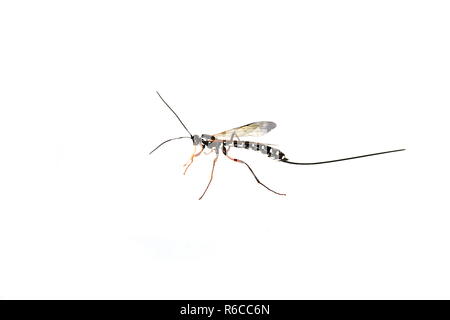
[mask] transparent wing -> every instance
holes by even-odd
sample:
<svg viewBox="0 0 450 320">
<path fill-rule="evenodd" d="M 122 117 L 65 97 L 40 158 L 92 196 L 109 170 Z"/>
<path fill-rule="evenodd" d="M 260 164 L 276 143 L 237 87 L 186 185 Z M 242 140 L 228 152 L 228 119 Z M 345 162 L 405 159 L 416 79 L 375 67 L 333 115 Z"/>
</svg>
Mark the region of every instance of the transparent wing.
<svg viewBox="0 0 450 320">
<path fill-rule="evenodd" d="M 230 139 L 234 132 L 239 138 L 248 136 L 249 137 L 256 137 L 264 135 L 276 127 L 276 125 L 274 122 L 264 121 L 255 122 L 239 127 L 224 131 L 213 135 L 217 139 L 224 139 L 222 140 Z"/>
</svg>

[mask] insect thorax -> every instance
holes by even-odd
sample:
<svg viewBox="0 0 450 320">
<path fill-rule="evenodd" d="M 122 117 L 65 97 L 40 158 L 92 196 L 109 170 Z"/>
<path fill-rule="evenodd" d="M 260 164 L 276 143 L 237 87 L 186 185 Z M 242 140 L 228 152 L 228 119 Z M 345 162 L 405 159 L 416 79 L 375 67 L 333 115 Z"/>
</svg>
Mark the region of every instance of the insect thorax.
<svg viewBox="0 0 450 320">
<path fill-rule="evenodd" d="M 193 144 L 196 145 L 202 145 L 206 147 L 207 146 L 211 144 L 215 139 L 215 137 L 210 135 L 202 134 L 201 136 L 197 135 L 193 135 L 192 138 Z"/>
</svg>

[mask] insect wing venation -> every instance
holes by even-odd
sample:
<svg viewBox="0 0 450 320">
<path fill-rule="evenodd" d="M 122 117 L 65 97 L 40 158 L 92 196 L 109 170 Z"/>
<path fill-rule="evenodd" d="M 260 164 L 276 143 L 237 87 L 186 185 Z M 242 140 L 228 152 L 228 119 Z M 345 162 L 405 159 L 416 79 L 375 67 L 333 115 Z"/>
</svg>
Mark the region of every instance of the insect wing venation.
<svg viewBox="0 0 450 320">
<path fill-rule="evenodd" d="M 255 122 L 245 125 L 232 129 L 221 132 L 213 135 L 217 139 L 225 139 L 223 140 L 230 139 L 234 133 L 238 137 L 256 137 L 264 135 L 276 127 L 276 125 L 274 122 L 266 121 L 261 121 L 259 122 Z"/>
</svg>

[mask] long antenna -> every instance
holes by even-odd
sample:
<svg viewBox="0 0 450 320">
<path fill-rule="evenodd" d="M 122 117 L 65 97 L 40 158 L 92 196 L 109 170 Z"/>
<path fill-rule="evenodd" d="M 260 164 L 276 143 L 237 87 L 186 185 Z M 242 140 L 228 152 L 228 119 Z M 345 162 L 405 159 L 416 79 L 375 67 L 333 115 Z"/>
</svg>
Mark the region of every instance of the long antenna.
<svg viewBox="0 0 450 320">
<path fill-rule="evenodd" d="M 397 152 L 407 150 L 405 149 L 397 149 L 399 150 L 394 150 L 376 153 L 369 154 L 340 159 L 324 161 L 319 162 L 303 163 L 293 162 L 286 160 L 282 160 L 280 161 L 285 162 L 290 164 L 301 165 L 313 165 L 329 163 L 343 161 L 360 158 L 378 155 L 389 153 Z"/>
<path fill-rule="evenodd" d="M 151 154 L 164 144 L 173 140 L 181 139 L 186 138 L 190 139 L 192 137 L 179 137 L 175 138 L 169 139 L 165 141 L 160 144 L 149 153 L 150 154 Z"/>
<path fill-rule="evenodd" d="M 162 97 L 157 90 L 156 92 L 161 99 L 166 105 L 173 113 L 177 118 L 189 134 L 192 138 L 194 136 L 191 133 L 184 124 L 179 117 L 174 111 L 167 103 Z"/>
</svg>

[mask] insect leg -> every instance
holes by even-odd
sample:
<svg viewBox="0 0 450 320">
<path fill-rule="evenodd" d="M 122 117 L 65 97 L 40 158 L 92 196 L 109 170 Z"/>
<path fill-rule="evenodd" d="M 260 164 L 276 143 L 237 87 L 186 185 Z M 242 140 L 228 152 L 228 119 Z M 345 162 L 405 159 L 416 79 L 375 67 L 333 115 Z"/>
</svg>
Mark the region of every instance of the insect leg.
<svg viewBox="0 0 450 320">
<path fill-rule="evenodd" d="M 196 145 L 194 145 L 194 149 L 193 153 L 190 158 L 183 166 L 184 167 L 185 167 L 189 164 L 192 163 L 193 159 L 193 155 L 196 153 L 196 149 L 197 149 Z"/>
<path fill-rule="evenodd" d="M 213 177 L 214 170 L 216 162 L 218 158 L 218 153 L 213 161 L 213 163 L 210 179 L 207 186 L 204 191 L 202 195 L 200 196 L 199 200 L 201 200 L 207 191 L 212 181 Z"/>
<path fill-rule="evenodd" d="M 188 169 L 193 162 L 194 158 L 200 155 L 204 149 L 205 148 L 202 144 L 201 150 L 197 153 L 195 153 L 196 149 L 196 146 L 194 146 L 194 152 L 191 156 L 190 161 L 183 166 L 186 166 L 185 170 L 183 174 L 185 175 Z"/>
<path fill-rule="evenodd" d="M 286 194 L 276 192 L 268 187 L 260 181 L 251 168 L 245 161 L 235 158 L 228 156 L 227 151 L 225 148 L 222 148 L 222 151 L 226 157 L 233 161 L 242 163 L 247 166 L 247 167 L 250 171 L 256 180 L 257 182 L 270 191 L 276 194 L 285 196 Z"/>
</svg>

